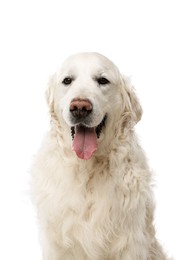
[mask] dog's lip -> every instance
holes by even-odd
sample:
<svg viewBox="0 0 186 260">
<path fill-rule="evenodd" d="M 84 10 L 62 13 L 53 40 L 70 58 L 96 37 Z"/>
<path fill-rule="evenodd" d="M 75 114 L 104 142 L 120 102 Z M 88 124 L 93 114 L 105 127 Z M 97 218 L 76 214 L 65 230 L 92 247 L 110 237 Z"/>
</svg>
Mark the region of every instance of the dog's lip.
<svg viewBox="0 0 186 260">
<path fill-rule="evenodd" d="M 71 134 L 73 140 L 74 138 L 76 126 L 77 127 L 90 128 L 94 128 L 97 136 L 97 138 L 99 138 L 102 131 L 102 129 L 105 125 L 106 119 L 107 119 L 107 115 L 105 115 L 102 120 L 100 124 L 94 127 L 90 127 L 82 123 L 78 124 L 74 126 L 71 126 Z"/>
<path fill-rule="evenodd" d="M 97 138 L 99 138 L 102 131 L 102 128 L 105 127 L 105 123 L 107 118 L 107 115 L 105 115 L 100 124 L 95 128 L 97 136 Z"/>
</svg>

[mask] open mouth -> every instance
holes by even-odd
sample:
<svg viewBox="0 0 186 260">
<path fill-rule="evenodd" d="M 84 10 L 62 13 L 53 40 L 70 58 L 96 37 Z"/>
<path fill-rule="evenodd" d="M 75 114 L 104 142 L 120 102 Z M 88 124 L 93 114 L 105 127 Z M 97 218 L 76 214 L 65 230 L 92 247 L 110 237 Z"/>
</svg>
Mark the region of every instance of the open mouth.
<svg viewBox="0 0 186 260">
<path fill-rule="evenodd" d="M 99 138 L 102 131 L 102 129 L 105 125 L 105 122 L 107 117 L 105 114 L 105 116 L 101 122 L 96 128 L 95 126 L 95 133 L 96 131 L 97 138 Z M 88 127 L 87 127 L 82 124 L 80 124 L 75 127 L 71 127 L 71 131 L 72 141 L 74 138 L 76 130 L 74 129 L 80 128 L 85 129 L 86 132 L 86 129 L 92 129 Z"/>
<path fill-rule="evenodd" d="M 97 148 L 97 139 L 99 138 L 106 121 L 106 115 L 101 122 L 97 127 L 92 127 L 92 128 L 84 126 L 83 124 L 80 124 L 74 127 L 71 127 L 71 134 L 73 142 L 72 146 L 72 150 L 75 151 L 77 156 L 82 159 L 86 160 L 90 159 L 93 154 Z"/>
</svg>

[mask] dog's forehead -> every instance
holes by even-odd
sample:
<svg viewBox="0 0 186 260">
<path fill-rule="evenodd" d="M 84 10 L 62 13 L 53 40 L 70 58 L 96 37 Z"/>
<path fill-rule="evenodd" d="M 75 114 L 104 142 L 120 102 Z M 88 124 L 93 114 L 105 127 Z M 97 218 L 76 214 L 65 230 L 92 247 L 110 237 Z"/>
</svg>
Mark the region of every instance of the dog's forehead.
<svg viewBox="0 0 186 260">
<path fill-rule="evenodd" d="M 64 61 L 62 65 L 60 70 L 60 74 L 62 73 L 68 75 L 72 75 L 78 73 L 86 73 L 90 74 L 97 73 L 107 73 L 118 74 L 118 70 L 116 66 L 109 59 L 102 55 L 97 53 L 80 53 L 71 56 Z"/>
</svg>

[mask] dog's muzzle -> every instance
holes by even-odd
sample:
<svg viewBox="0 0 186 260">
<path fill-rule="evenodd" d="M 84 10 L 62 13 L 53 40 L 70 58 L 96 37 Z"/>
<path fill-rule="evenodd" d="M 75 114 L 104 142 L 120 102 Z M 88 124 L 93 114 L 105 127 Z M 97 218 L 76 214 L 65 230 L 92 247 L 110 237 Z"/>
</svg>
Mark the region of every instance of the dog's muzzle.
<svg viewBox="0 0 186 260">
<path fill-rule="evenodd" d="M 97 139 L 100 135 L 103 127 L 105 126 L 106 116 L 103 119 L 99 125 L 95 127 L 89 127 L 89 125 L 91 121 L 91 115 L 93 110 L 93 106 L 91 102 L 87 99 L 80 99 L 78 98 L 71 101 L 70 107 L 71 121 L 75 126 L 71 127 L 71 133 L 73 141 L 73 145 L 72 148 L 76 153 L 79 158 L 86 160 L 90 159 L 95 151 L 97 150 Z"/>
</svg>

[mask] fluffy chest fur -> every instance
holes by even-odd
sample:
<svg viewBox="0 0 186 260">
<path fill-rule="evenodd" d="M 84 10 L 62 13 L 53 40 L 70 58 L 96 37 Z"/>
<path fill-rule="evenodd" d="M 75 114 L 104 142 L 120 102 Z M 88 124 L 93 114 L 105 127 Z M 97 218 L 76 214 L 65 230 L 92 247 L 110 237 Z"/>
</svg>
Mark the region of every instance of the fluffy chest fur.
<svg viewBox="0 0 186 260">
<path fill-rule="evenodd" d="M 47 147 L 40 153 L 42 158 L 37 162 L 37 170 L 34 175 L 34 190 L 39 206 L 39 218 L 43 227 L 47 231 L 47 236 L 51 236 L 55 241 L 55 243 L 66 251 L 71 250 L 76 254 L 83 248 L 87 255 L 94 259 L 105 256 L 112 255 L 117 251 L 121 251 L 128 246 L 129 239 L 135 239 L 134 244 L 138 240 L 140 246 L 147 243 L 144 236 L 145 226 L 146 206 L 150 197 L 149 186 L 149 173 L 142 163 L 140 170 L 139 167 L 139 158 L 132 158 L 125 147 L 120 147 L 110 153 L 110 157 L 99 158 L 89 161 L 83 161 L 74 157 L 64 160 L 59 147 L 55 142 L 51 145 L 52 141 L 48 136 L 50 146 Z M 135 238 L 131 238 L 130 235 L 135 229 Z M 113 160 L 114 157 L 112 153 L 117 154 L 117 161 Z M 138 168 L 134 176 L 135 167 Z M 45 161 L 45 165 L 39 163 Z M 115 166 L 120 163 L 120 167 Z M 42 166 L 42 171 L 39 170 Z"/>
</svg>

